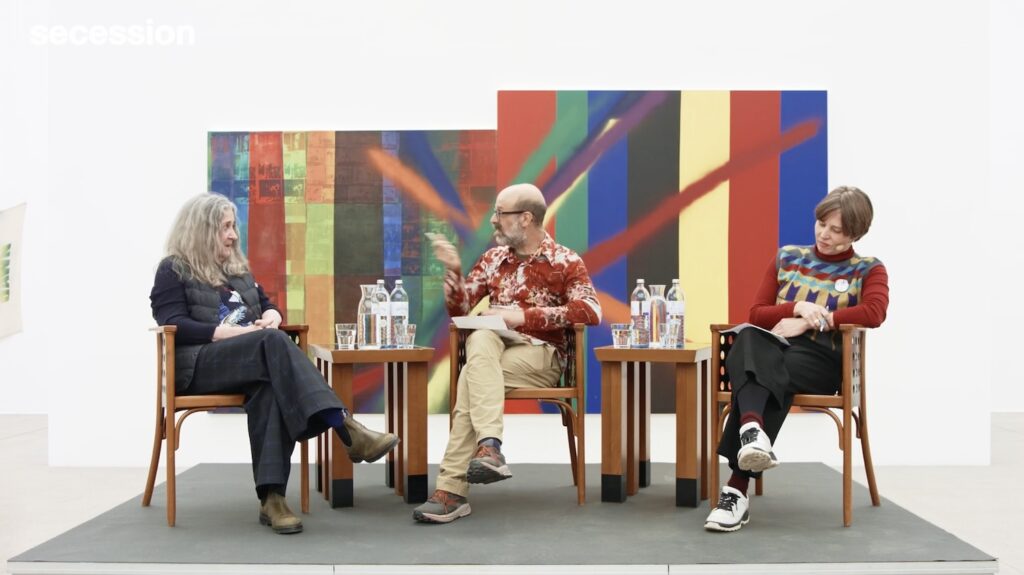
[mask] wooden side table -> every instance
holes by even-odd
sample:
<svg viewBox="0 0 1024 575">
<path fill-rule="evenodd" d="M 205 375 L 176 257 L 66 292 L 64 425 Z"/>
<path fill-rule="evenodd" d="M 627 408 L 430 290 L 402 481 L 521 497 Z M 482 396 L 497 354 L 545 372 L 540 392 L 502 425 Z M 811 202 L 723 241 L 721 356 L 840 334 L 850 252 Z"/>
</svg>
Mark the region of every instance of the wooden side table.
<svg viewBox="0 0 1024 575">
<path fill-rule="evenodd" d="M 685 349 L 618 349 L 608 346 L 595 348 L 596 357 L 601 363 L 602 407 L 602 501 L 621 502 L 650 484 L 650 363 L 672 363 L 675 373 L 676 451 L 676 506 L 697 507 L 701 499 L 707 498 L 710 435 L 707 429 L 709 403 L 704 384 L 709 375 L 710 345 L 689 343 Z"/>
<path fill-rule="evenodd" d="M 383 364 L 385 371 L 385 409 L 386 431 L 397 434 L 401 439 L 398 449 L 387 454 L 385 483 L 408 503 L 419 503 L 427 500 L 427 376 L 428 362 L 434 355 L 434 348 L 418 347 L 408 349 L 340 350 L 331 345 L 313 343 L 310 347 L 316 360 L 318 368 L 342 402 L 351 410 L 354 406 L 352 386 L 354 366 L 358 364 Z M 332 507 L 349 507 L 354 505 L 353 482 L 353 465 L 336 433 L 329 433 L 330 439 L 321 443 L 318 452 L 318 483 Z"/>
</svg>

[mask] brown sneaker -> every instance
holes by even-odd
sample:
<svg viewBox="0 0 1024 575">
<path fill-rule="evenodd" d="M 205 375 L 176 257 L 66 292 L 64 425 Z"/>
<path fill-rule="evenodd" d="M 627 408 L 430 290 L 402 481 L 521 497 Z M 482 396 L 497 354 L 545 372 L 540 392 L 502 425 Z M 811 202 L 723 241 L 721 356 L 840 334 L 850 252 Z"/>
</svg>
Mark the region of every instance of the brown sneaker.
<svg viewBox="0 0 1024 575">
<path fill-rule="evenodd" d="M 473 484 L 487 484 L 511 478 L 512 475 L 499 447 L 484 444 L 479 446 L 467 469 L 467 482 Z"/>
<path fill-rule="evenodd" d="M 471 509 L 467 499 L 462 496 L 443 490 L 437 489 L 427 501 L 414 509 L 413 516 L 414 520 L 426 523 L 448 523 L 471 513 Z"/>
<path fill-rule="evenodd" d="M 383 433 L 370 430 L 351 417 L 345 417 L 344 422 L 352 441 L 352 445 L 348 447 L 348 455 L 350 460 L 356 463 L 364 461 L 371 462 L 378 460 L 389 452 L 399 443 L 400 439 L 397 435 L 390 433 Z"/>
<path fill-rule="evenodd" d="M 303 528 L 301 521 L 289 508 L 283 495 L 276 493 L 270 492 L 266 499 L 261 505 L 260 510 L 259 520 L 261 524 L 270 526 L 277 534 L 289 534 L 302 532 Z"/>
</svg>

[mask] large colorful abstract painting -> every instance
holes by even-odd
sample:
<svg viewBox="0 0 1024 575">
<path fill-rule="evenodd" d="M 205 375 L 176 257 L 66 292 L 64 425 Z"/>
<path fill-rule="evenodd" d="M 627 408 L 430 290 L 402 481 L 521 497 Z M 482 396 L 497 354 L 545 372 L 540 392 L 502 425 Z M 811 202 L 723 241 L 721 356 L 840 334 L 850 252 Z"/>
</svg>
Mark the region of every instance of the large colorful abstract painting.
<svg viewBox="0 0 1024 575">
<path fill-rule="evenodd" d="M 335 321 L 354 321 L 360 283 L 402 278 L 412 298 L 411 319 L 419 325 L 417 343 L 436 347 L 428 396 L 433 413 L 447 410 L 447 320 L 441 288 L 442 271 L 424 240 L 424 231 L 443 233 L 457 242 L 466 268 L 490 245 L 490 212 L 498 189 L 515 182 L 534 182 L 545 192 L 550 208 L 546 225 L 553 238 L 581 253 L 601 295 L 605 322 L 588 330 L 588 348 L 610 344 L 609 323 L 628 320 L 628 296 L 637 277 L 656 285 L 680 278 L 687 297 L 687 339 L 707 342 L 709 323 L 744 320 L 754 291 L 779 244 L 812 242 L 813 207 L 827 191 L 827 98 L 823 91 L 618 92 L 596 91 L 503 91 L 498 94 L 498 131 L 270 132 L 211 133 L 209 137 L 209 189 L 231 197 L 238 207 L 243 239 L 256 277 L 293 323 L 309 323 L 312 341 L 328 342 Z M 356 376 L 356 410 L 382 410 L 383 371 L 367 370 Z M 588 412 L 600 412 L 599 367 L 591 352 L 587 372 Z M 652 397 L 654 411 L 671 411 L 671 388 L 655 384 Z M 508 404 L 508 412 L 541 412 L 541 405 L 518 402 Z"/>
<path fill-rule="evenodd" d="M 555 239 L 582 254 L 602 299 L 605 319 L 602 327 L 588 330 L 588 348 L 611 344 L 609 323 L 628 322 L 628 297 L 638 277 L 648 284 L 667 284 L 679 277 L 687 299 L 686 336 L 690 341 L 710 341 L 709 324 L 745 321 L 753 295 L 779 244 L 813 242 L 813 206 L 827 193 L 827 93 L 822 91 L 698 91 L 670 92 L 502 91 L 498 98 L 498 184 L 531 180 L 543 190 L 550 206 L 548 228 Z M 672 381 L 672 374 L 655 372 L 651 404 L 655 412 L 672 411 L 671 385 L 657 385 L 657 381 Z M 588 362 L 588 412 L 600 412 L 599 365 L 591 352 Z"/>
</svg>

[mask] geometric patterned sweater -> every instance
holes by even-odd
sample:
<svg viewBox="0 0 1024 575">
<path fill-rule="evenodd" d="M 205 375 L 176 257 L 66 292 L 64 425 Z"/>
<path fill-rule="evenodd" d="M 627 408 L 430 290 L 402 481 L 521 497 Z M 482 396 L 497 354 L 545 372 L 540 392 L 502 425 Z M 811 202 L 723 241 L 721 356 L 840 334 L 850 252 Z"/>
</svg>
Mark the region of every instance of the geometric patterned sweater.
<svg viewBox="0 0 1024 575">
<path fill-rule="evenodd" d="M 815 245 L 807 246 L 785 246 L 779 249 L 777 256 L 770 265 L 750 309 L 750 322 L 769 330 L 783 318 L 793 317 L 796 301 L 810 301 L 833 310 L 833 324 L 857 324 L 867 327 L 877 327 L 884 321 L 889 301 L 888 275 L 885 266 L 875 258 L 858 256 L 852 248 L 830 257 L 819 253 Z"/>
</svg>

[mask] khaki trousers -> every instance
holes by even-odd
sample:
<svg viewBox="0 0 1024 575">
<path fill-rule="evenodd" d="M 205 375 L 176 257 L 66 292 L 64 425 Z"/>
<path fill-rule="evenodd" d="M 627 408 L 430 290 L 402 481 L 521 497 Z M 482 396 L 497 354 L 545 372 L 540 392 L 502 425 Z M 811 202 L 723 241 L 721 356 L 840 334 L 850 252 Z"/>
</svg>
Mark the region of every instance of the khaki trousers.
<svg viewBox="0 0 1024 575">
<path fill-rule="evenodd" d="M 466 363 L 460 374 L 457 386 L 457 396 L 448 445 L 441 463 L 436 488 L 463 496 L 468 495 L 469 485 L 466 480 L 466 472 L 480 440 L 491 437 L 501 440 L 503 435 L 504 398 L 506 391 L 518 388 L 554 387 L 561 375 L 561 368 L 554 347 L 550 345 L 506 344 L 495 332 L 488 330 L 476 330 L 466 340 Z"/>
</svg>

